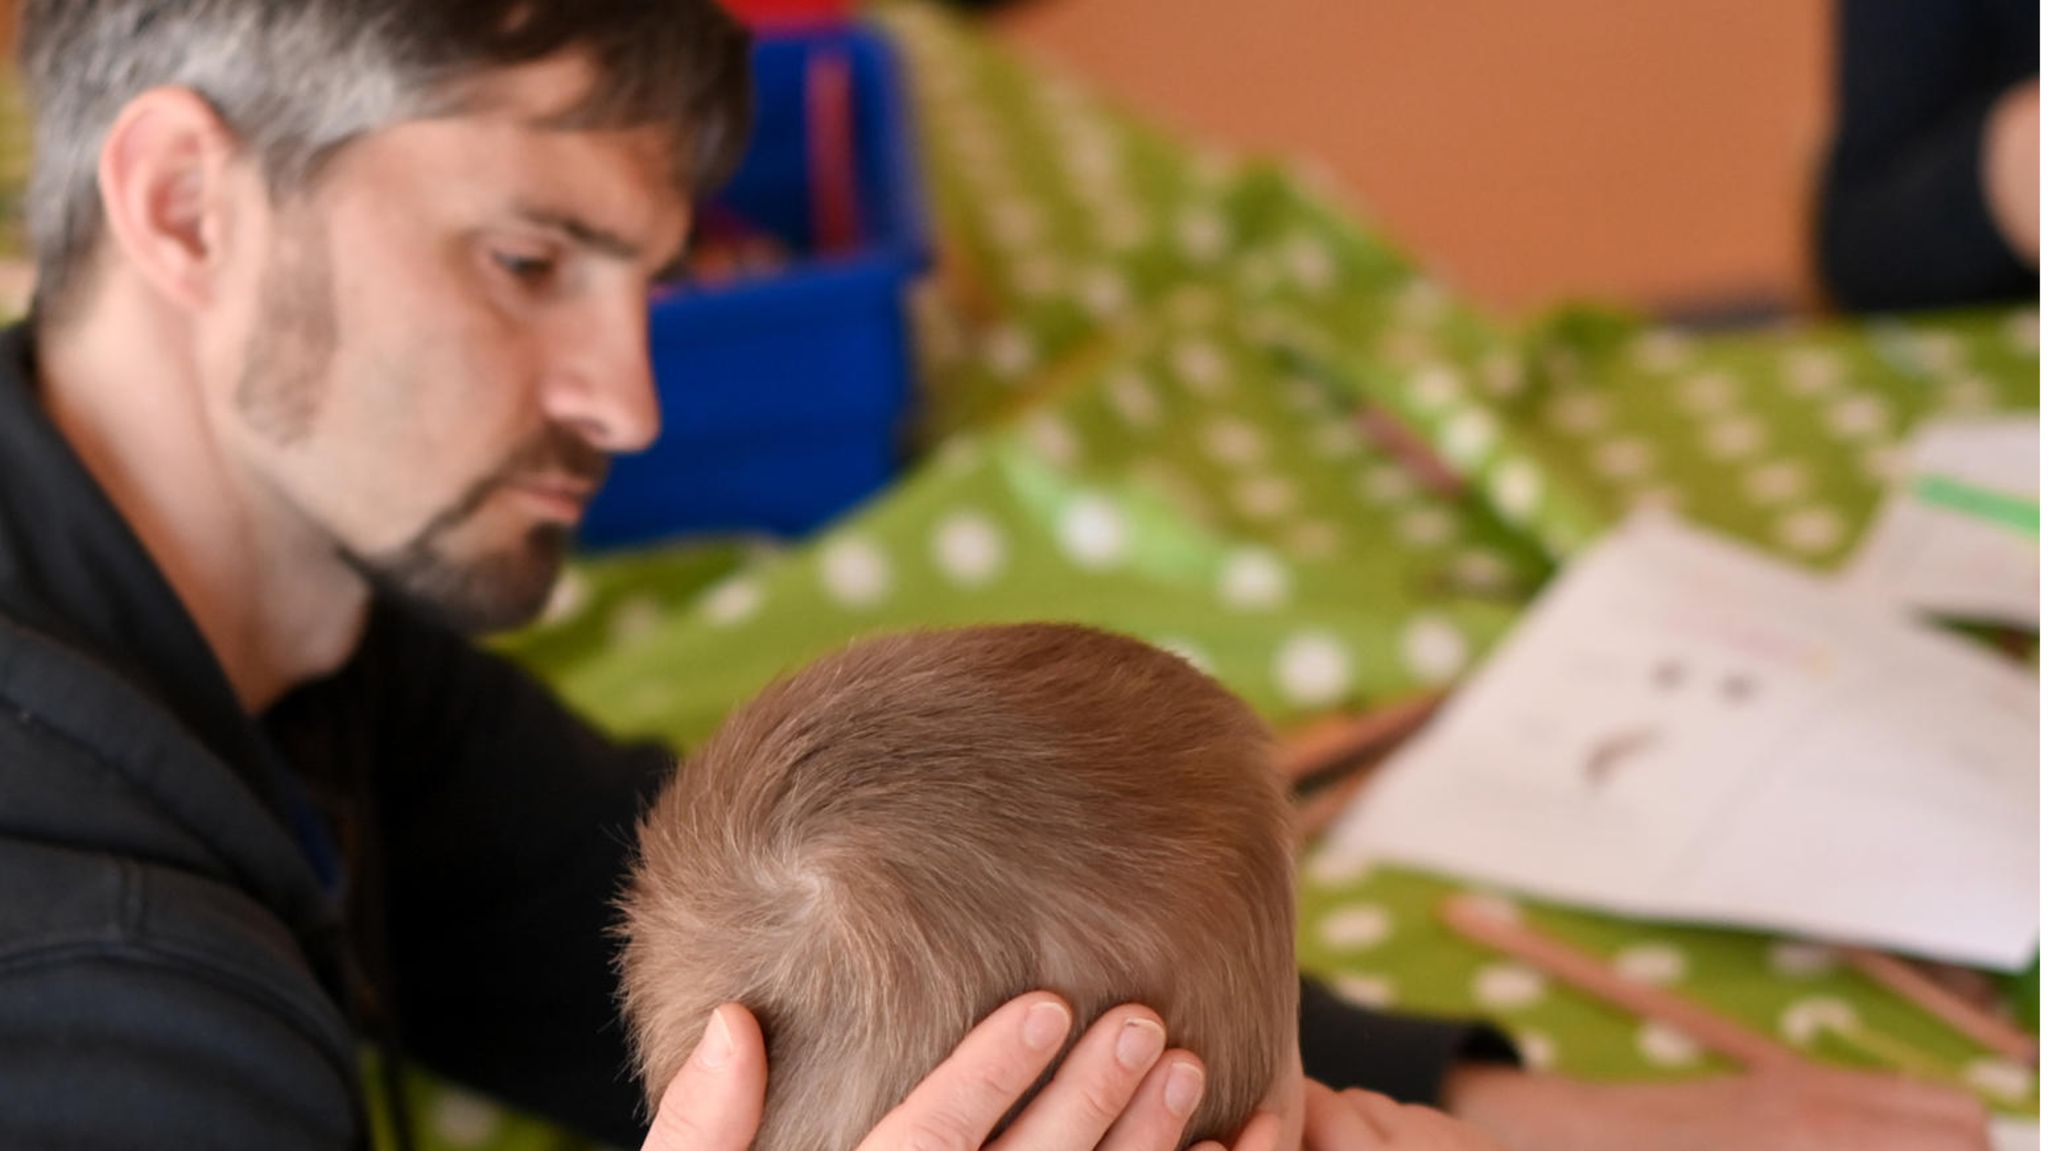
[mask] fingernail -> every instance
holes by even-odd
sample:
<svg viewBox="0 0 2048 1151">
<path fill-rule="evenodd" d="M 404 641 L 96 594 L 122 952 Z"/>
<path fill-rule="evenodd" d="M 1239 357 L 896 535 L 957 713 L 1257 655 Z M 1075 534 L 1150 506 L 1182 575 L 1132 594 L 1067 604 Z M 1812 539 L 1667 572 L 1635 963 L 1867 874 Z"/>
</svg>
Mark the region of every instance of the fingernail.
<svg viewBox="0 0 2048 1151">
<path fill-rule="evenodd" d="M 1051 1002 L 1042 1002 L 1032 1007 L 1028 1012 L 1024 1025 L 1023 1036 L 1026 1047 L 1034 1051 L 1044 1051 L 1054 1048 L 1065 1039 L 1071 1026 L 1071 1015 L 1063 1004 Z"/>
<path fill-rule="evenodd" d="M 1116 1042 L 1115 1055 L 1121 1065 L 1130 1071 L 1141 1071 L 1150 1067 L 1164 1050 L 1165 1034 L 1162 1027 L 1148 1019 L 1131 1019 L 1125 1023 Z"/>
<path fill-rule="evenodd" d="M 734 1051 L 734 1042 L 729 1026 L 723 1019 L 722 1011 L 715 1011 L 712 1015 L 698 1046 L 696 1056 L 700 1066 L 714 1070 L 724 1067 L 730 1060 Z"/>
<path fill-rule="evenodd" d="M 1165 1102 L 1168 1109 L 1176 1118 L 1186 1119 L 1192 1114 L 1201 1097 L 1204 1084 L 1204 1074 L 1198 1065 L 1184 1061 L 1174 1063 L 1168 1074 L 1165 1089 Z"/>
</svg>

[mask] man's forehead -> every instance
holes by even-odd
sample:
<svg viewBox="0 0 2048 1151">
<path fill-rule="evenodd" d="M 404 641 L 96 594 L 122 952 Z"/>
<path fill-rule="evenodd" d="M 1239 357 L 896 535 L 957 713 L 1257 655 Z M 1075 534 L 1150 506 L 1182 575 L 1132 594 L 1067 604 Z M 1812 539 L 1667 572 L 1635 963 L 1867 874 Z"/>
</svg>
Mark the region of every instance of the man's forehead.
<svg viewBox="0 0 2048 1151">
<path fill-rule="evenodd" d="M 536 61 L 493 69 L 455 82 L 444 92 L 436 120 L 466 122 L 474 129 L 502 133 L 516 129 L 532 143 L 548 145 L 551 137 L 567 138 L 556 143 L 602 142 L 603 148 L 633 166 L 637 177 L 650 181 L 663 180 L 673 185 L 679 199 L 688 200 L 691 193 L 692 128 L 679 107 L 673 119 L 606 121 L 604 114 L 618 114 L 601 99 L 604 82 L 592 55 L 574 49 Z"/>
<path fill-rule="evenodd" d="M 596 64 L 587 53 L 572 51 L 530 62 L 489 70 L 457 84 L 457 102 L 473 113 L 503 115 L 542 124 L 561 121 L 588 99 L 600 79 Z"/>
<path fill-rule="evenodd" d="M 601 136 L 634 153 L 640 163 L 665 165 L 678 173 L 688 129 L 679 110 L 675 120 L 639 122 L 628 125 L 600 122 L 590 112 L 600 78 L 589 58 L 583 53 L 564 53 L 541 61 L 493 70 L 463 83 L 451 94 L 449 115 L 529 129 L 535 132 Z"/>
<path fill-rule="evenodd" d="M 420 195 L 470 204 L 477 208 L 572 221 L 615 236 L 630 237 L 637 248 L 673 248 L 688 219 L 689 199 L 677 177 L 675 134 L 663 127 L 587 128 L 562 123 L 561 110 L 581 95 L 557 72 L 533 76 L 531 84 L 517 82 L 508 72 L 507 85 L 441 115 L 391 126 L 365 139 L 364 160 Z"/>
</svg>

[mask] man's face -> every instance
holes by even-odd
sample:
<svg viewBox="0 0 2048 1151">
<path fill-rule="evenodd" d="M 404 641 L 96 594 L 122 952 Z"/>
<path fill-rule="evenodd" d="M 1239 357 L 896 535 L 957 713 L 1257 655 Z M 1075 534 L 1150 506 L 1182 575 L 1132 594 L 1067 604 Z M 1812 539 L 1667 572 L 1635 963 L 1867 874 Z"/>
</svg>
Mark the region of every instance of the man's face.
<svg viewBox="0 0 2048 1151">
<path fill-rule="evenodd" d="M 562 60 L 505 73 L 493 82 L 486 112 L 399 125 L 354 142 L 335 157 L 315 188 L 263 214 L 260 256 L 235 267 L 239 314 L 203 352 L 215 420 L 261 498 L 302 524 L 309 546 L 327 548 L 377 586 L 476 631 L 515 624 L 537 612 L 555 578 L 574 525 L 613 453 L 643 449 L 658 432 L 645 329 L 648 282 L 681 246 L 688 208 L 673 187 L 667 131 L 574 132 L 536 123 L 572 104 L 585 79 L 579 63 Z"/>
</svg>

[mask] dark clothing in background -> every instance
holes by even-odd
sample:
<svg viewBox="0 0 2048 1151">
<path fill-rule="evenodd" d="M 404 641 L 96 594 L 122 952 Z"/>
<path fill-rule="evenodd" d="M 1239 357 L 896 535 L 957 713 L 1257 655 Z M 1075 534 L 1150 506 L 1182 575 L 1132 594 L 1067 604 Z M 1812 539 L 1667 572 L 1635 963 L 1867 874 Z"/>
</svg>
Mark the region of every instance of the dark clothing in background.
<svg viewBox="0 0 2048 1151">
<path fill-rule="evenodd" d="M 1301 1056 L 1306 1075 L 1338 1091 L 1359 1086 L 1403 1101 L 1440 1105 L 1447 1074 L 1459 1063 L 1519 1064 L 1519 1054 L 1500 1032 L 1483 1024 L 1365 1011 L 1347 1005 L 1320 984 L 1304 978 L 1301 991 Z"/>
<path fill-rule="evenodd" d="M 1854 311 L 1901 310 L 2010 300 L 2038 296 L 2038 274 L 2011 252 L 1992 221 L 1980 176 L 1986 116 L 2001 93 L 2039 72 L 2039 5 L 2028 0 L 1842 0 L 1839 10 L 1835 137 L 1827 161 L 1818 225 L 1821 278 L 1838 306 Z"/>
<path fill-rule="evenodd" d="M 196 623 L 36 400 L 31 340 L 16 328 L 0 336 L 0 1146 L 338 1148 L 368 1145 L 359 1053 L 368 1034 L 455 1080 L 615 1145 L 639 1145 L 638 1095 L 614 1003 L 612 904 L 628 863 L 633 822 L 673 762 L 665 748 L 615 746 L 567 712 L 538 681 L 454 634 L 379 604 L 358 652 L 338 674 L 294 692 L 259 721 L 246 716 Z M 1304 999 L 1304 1049 L 1313 1073 L 1422 1098 L 1434 1095 L 1453 1056 L 1511 1057 L 1490 1030 L 1361 1014 L 1311 987 Z"/>
</svg>

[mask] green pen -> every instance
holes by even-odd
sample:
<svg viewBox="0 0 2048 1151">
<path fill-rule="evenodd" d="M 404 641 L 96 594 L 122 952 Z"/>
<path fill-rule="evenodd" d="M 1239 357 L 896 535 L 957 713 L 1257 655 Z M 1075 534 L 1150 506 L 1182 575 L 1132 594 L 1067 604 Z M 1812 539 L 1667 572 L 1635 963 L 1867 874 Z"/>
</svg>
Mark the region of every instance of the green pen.
<svg viewBox="0 0 2048 1151">
<path fill-rule="evenodd" d="M 2012 495 L 1941 475 L 1920 475 L 1913 480 L 1911 490 L 1916 497 L 1929 504 L 2004 527 L 2038 540 L 2040 512 L 2038 499 Z"/>
</svg>

